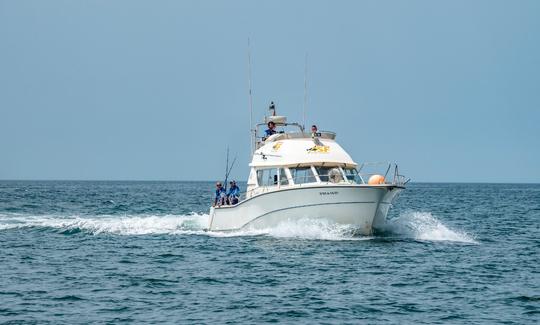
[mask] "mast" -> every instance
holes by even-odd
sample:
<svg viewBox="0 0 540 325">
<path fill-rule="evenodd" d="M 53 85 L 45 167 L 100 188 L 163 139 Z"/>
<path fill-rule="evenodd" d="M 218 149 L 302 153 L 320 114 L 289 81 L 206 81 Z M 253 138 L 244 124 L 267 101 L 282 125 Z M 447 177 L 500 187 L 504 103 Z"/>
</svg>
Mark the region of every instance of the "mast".
<svg viewBox="0 0 540 325">
<path fill-rule="evenodd" d="M 247 50 L 248 58 L 248 88 L 249 98 L 250 120 L 250 138 L 251 154 L 253 154 L 254 150 L 254 145 L 256 134 L 255 135 L 256 130 L 253 127 L 253 109 L 252 90 L 251 69 L 251 61 L 250 44 L 250 40 L 248 36 L 248 52 Z"/>
</svg>

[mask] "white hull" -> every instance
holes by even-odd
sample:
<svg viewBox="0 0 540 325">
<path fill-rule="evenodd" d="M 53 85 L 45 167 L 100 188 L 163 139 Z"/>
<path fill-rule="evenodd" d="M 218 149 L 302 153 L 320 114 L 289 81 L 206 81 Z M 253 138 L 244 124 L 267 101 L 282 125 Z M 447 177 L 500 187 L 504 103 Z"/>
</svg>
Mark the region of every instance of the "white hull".
<svg viewBox="0 0 540 325">
<path fill-rule="evenodd" d="M 353 226 L 359 234 L 368 235 L 372 234 L 373 228 L 384 224 L 389 208 L 403 187 L 392 185 L 333 185 L 309 184 L 312 186 L 303 186 L 284 188 L 261 194 L 246 200 L 234 206 L 226 206 L 211 208 L 209 231 L 231 231 L 245 228 L 254 229 L 262 229 L 274 227 L 281 222 L 306 218 L 313 219 L 325 219 L 334 223 Z"/>
</svg>

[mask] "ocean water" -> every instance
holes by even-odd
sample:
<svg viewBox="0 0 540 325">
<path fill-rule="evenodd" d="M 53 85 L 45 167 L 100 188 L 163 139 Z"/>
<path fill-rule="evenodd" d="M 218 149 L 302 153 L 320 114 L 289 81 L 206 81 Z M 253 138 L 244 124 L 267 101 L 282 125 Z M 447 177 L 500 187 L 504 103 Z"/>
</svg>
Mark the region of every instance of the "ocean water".
<svg viewBox="0 0 540 325">
<path fill-rule="evenodd" d="M 390 213 L 387 227 L 370 237 L 352 236 L 350 229 L 308 219 L 287 222 L 271 229 L 224 234 L 205 232 L 213 186 L 208 182 L 114 182 L 0 181 L 0 323 L 64 323 L 69 324 L 139 322 L 154 323 L 259 323 L 268 322 L 345 324 L 447 323 L 506 324 L 538 324 L 540 316 L 540 185 L 498 184 L 411 184 L 401 196 Z"/>
</svg>

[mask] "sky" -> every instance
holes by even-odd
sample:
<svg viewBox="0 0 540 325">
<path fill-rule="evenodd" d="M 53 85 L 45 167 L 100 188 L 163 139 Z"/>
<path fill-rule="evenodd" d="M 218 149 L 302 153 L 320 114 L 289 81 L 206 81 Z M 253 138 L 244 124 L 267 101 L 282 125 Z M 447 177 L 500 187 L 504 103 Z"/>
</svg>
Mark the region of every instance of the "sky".
<svg viewBox="0 0 540 325">
<path fill-rule="evenodd" d="M 251 41 L 254 117 L 261 122 L 270 101 L 276 102 L 277 112 L 290 120 L 301 120 L 304 95 L 304 60 L 308 54 L 308 79 L 307 124 L 316 123 L 320 129 L 337 132 L 337 140 L 357 162 L 396 161 L 402 173 L 419 182 L 540 182 L 540 1 L 455 0 L 451 1 L 130 1 L 56 1 L 0 0 L 0 179 L 121 180 L 216 180 L 224 177 L 226 146 L 238 159 L 231 177 L 245 181 L 250 161 L 247 40 Z"/>
</svg>

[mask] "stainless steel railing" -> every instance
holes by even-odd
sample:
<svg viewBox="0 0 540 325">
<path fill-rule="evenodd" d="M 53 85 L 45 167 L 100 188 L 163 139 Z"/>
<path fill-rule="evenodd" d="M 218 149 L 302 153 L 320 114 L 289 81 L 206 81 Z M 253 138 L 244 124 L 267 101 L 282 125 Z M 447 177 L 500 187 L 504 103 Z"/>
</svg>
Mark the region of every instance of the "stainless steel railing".
<svg viewBox="0 0 540 325">
<path fill-rule="evenodd" d="M 410 179 L 399 173 L 399 169 L 397 164 L 392 162 L 365 162 L 360 165 L 357 170 L 359 175 L 362 179 L 363 182 L 367 184 L 369 180 L 369 178 L 375 175 L 382 175 L 385 180 L 385 184 L 389 184 L 393 185 L 402 186 L 406 185 L 410 180 Z"/>
</svg>

